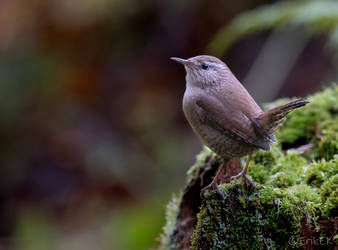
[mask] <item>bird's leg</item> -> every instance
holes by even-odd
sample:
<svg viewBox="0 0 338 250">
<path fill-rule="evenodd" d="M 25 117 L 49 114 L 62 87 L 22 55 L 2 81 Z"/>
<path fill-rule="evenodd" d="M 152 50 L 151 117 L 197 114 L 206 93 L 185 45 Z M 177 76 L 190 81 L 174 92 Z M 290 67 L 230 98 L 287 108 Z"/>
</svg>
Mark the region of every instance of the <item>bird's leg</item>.
<svg viewBox="0 0 338 250">
<path fill-rule="evenodd" d="M 202 198 L 204 193 L 207 189 L 208 189 L 212 188 L 216 190 L 216 191 L 221 197 L 224 201 L 225 198 L 222 192 L 219 190 L 218 185 L 218 181 L 223 173 L 224 168 L 224 163 L 222 163 L 219 167 L 216 174 L 211 183 L 202 189 L 200 194 Z"/>
<path fill-rule="evenodd" d="M 200 175 L 200 180 L 201 178 L 200 185 L 202 188 L 204 184 L 204 177 L 207 172 L 210 171 L 211 167 L 211 163 L 210 158 L 212 157 L 208 156 L 205 161 L 206 164 L 204 168 L 203 169 L 202 173 Z"/>
<path fill-rule="evenodd" d="M 251 159 L 251 155 L 250 153 L 246 162 L 246 164 L 244 168 L 241 172 L 236 175 L 231 177 L 231 180 L 241 178 L 239 177 L 243 177 L 251 186 L 254 186 L 254 184 L 246 175 L 246 174 L 248 170 L 249 163 Z"/>
<path fill-rule="evenodd" d="M 233 176 L 237 174 L 242 170 L 240 158 L 234 158 L 230 160 L 227 163 L 225 171 L 224 182 L 227 183 L 231 182 L 231 176 Z"/>
</svg>

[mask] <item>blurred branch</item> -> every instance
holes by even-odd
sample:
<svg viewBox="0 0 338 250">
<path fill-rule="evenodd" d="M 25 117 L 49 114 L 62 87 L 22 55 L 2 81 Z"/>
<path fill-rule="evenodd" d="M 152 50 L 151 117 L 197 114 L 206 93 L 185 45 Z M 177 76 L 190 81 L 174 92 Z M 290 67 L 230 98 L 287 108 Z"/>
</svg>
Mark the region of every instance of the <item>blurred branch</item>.
<svg viewBox="0 0 338 250">
<path fill-rule="evenodd" d="M 278 29 L 286 27 L 290 27 L 295 28 L 304 26 L 311 36 L 323 33 L 327 33 L 329 38 L 327 44 L 329 48 L 334 50 L 338 57 L 338 1 L 326 0 L 318 1 L 314 0 L 308 1 L 303 0 L 301 1 L 286 1 L 264 6 L 244 13 L 235 18 L 230 24 L 220 30 L 213 39 L 209 45 L 209 52 L 218 56 L 222 54 L 234 43 L 243 37 L 250 34 L 269 29 Z"/>
</svg>

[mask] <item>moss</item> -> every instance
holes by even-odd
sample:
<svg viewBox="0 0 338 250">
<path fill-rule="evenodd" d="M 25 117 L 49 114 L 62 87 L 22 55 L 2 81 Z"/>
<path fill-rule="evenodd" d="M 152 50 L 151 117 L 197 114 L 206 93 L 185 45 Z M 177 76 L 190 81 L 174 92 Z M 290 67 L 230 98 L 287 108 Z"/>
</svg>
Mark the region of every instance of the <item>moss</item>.
<svg viewBox="0 0 338 250">
<path fill-rule="evenodd" d="M 318 159 L 325 158 L 323 159 L 329 160 L 334 158 L 334 156 L 338 154 L 338 117 L 334 117 L 336 118 L 328 120 L 322 122 L 319 126 L 319 133 L 316 137 L 315 144 L 316 142 L 315 158 Z"/>
<path fill-rule="evenodd" d="M 225 184 L 220 186 L 226 198 L 225 202 L 221 202 L 215 191 L 210 198 L 205 200 L 198 215 L 198 222 L 192 238 L 192 245 L 191 249 L 260 249 L 264 248 L 281 249 L 289 247 L 288 241 L 290 237 L 298 237 L 300 234 L 300 224 L 302 219 L 306 216 L 312 219 L 313 203 L 313 199 L 318 203 L 319 196 L 314 192 L 307 190 L 309 201 L 302 200 L 300 194 L 300 189 L 286 191 L 281 189 L 267 188 L 260 186 L 255 189 L 246 190 L 242 182 L 237 181 L 229 184 Z"/>
<path fill-rule="evenodd" d="M 282 151 L 276 145 L 272 145 L 271 147 L 271 151 L 267 152 L 263 151 L 258 151 L 252 156 L 252 160 L 250 162 L 248 173 L 248 175 L 250 175 L 254 181 L 261 184 L 265 184 L 269 177 L 271 173 L 271 171 L 273 167 L 277 161 L 278 158 L 282 156 Z"/>
<path fill-rule="evenodd" d="M 334 85 L 308 98 L 310 99 L 310 104 L 289 114 L 285 123 L 276 134 L 279 145 L 271 145 L 271 151 L 267 152 L 260 150 L 253 154 L 249 167 L 248 175 L 254 180 L 256 188 L 252 189 L 246 186 L 241 179 L 219 186 L 225 196 L 226 200 L 222 202 L 214 190 L 206 191 L 199 210 L 197 212 L 197 220 L 191 240 L 191 249 L 286 249 L 303 247 L 300 240 L 297 244 L 289 244 L 289 239 L 298 239 L 304 234 L 303 230 L 308 230 L 310 237 L 315 237 L 322 235 L 329 235 L 320 225 L 331 223 L 337 218 L 338 210 L 338 85 Z M 211 167 L 206 162 L 216 162 L 220 159 L 206 147 L 197 158 L 195 165 L 188 172 L 188 183 L 202 175 L 206 168 Z M 308 142 L 314 146 L 306 153 L 302 153 L 295 150 L 284 151 L 288 148 L 296 148 Z M 271 107 L 286 102 L 286 99 L 267 106 Z M 212 157 L 212 161 L 207 161 L 208 157 Z M 331 237 L 332 244 L 334 244 L 333 237 Z M 313 242 L 313 238 L 309 240 Z"/>
<path fill-rule="evenodd" d="M 254 166 L 249 165 L 248 175 L 250 175 L 251 176 L 253 181 L 257 183 L 263 184 L 266 183 L 267 180 L 269 175 L 269 170 L 262 164 L 257 164 L 257 163 L 253 165 Z"/>
<path fill-rule="evenodd" d="M 324 121 L 330 120 L 332 116 L 338 114 L 338 106 L 337 102 L 338 94 L 338 85 L 335 84 L 331 87 L 308 98 L 311 103 L 302 108 L 294 111 L 292 113 L 287 119 L 283 126 L 283 129 L 278 130 L 276 134 L 278 138 L 280 143 L 292 143 L 296 142 L 299 138 L 305 138 L 309 141 L 313 137 L 313 133 L 316 125 Z"/>
<path fill-rule="evenodd" d="M 306 168 L 304 175 L 304 182 L 312 186 L 320 187 L 323 183 L 325 181 L 332 176 L 338 174 L 338 159 L 336 158 L 335 158 L 330 161 L 323 160 L 311 163 L 308 168 Z"/>
<path fill-rule="evenodd" d="M 303 157 L 299 157 L 296 153 L 291 153 L 287 152 L 286 155 L 282 155 L 278 160 L 275 165 L 272 169 L 271 173 L 273 174 L 283 172 L 295 172 L 299 174 L 300 173 L 303 171 L 303 166 L 308 163 L 307 162 Z"/>
<path fill-rule="evenodd" d="M 322 195 L 323 206 L 322 211 L 323 217 L 328 218 L 338 215 L 338 174 L 333 176 L 329 179 L 322 185 L 320 190 Z"/>
<path fill-rule="evenodd" d="M 206 204 L 204 209 L 202 209 L 198 215 L 198 223 L 195 230 L 194 235 L 197 234 L 202 236 L 204 240 L 199 245 L 197 249 L 209 249 L 216 246 L 217 232 L 221 231 L 223 224 L 221 220 L 221 201 L 216 199 L 211 199 L 210 203 Z M 196 241 L 197 237 L 192 237 L 192 250 L 198 244 Z"/>
<path fill-rule="evenodd" d="M 181 199 L 181 194 L 177 194 L 177 195 L 174 194 L 171 201 L 167 204 L 166 209 L 166 224 L 163 228 L 163 232 L 160 237 L 161 241 L 161 246 L 160 244 L 159 250 L 171 249 L 175 249 L 177 247 L 173 246 L 170 246 L 170 238 L 173 232 L 178 211 L 179 204 Z"/>
<path fill-rule="evenodd" d="M 296 184 L 297 175 L 294 172 L 290 171 L 282 171 L 284 172 L 280 172 L 273 175 L 268 183 L 269 184 L 274 186 L 275 187 L 283 188 L 291 186 L 295 184 Z"/>
<path fill-rule="evenodd" d="M 318 207 L 321 203 L 321 197 L 319 191 L 315 188 L 309 186 L 305 184 L 297 184 L 286 189 L 286 191 L 289 195 L 294 197 L 300 201 L 309 202 L 313 203 L 314 207 Z"/>
</svg>

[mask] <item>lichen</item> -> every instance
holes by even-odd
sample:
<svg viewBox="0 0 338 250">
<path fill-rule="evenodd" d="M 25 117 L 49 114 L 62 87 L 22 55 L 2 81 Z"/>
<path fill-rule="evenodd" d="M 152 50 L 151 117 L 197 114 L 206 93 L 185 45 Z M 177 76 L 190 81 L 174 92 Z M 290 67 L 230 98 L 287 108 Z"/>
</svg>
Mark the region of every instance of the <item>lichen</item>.
<svg viewBox="0 0 338 250">
<path fill-rule="evenodd" d="M 332 223 L 336 223 L 338 214 L 338 84 L 332 86 L 314 95 L 309 97 L 310 104 L 289 114 L 285 123 L 276 133 L 278 145 L 271 145 L 271 151 L 267 152 L 260 150 L 253 154 L 249 167 L 248 175 L 255 183 L 255 188 L 251 188 L 242 181 L 238 180 L 218 186 L 226 198 L 223 202 L 214 190 L 209 190 L 204 193 L 204 198 L 197 214 L 197 220 L 191 240 L 191 249 L 284 249 L 305 247 L 303 241 L 294 241 L 290 243 L 290 239 L 299 239 L 307 229 L 313 237 L 323 237 L 323 235 L 332 235 L 330 243 L 332 247 L 338 239 L 333 237 L 336 233 L 326 232 L 330 227 L 320 227 Z M 188 172 L 188 183 L 199 176 L 207 166 L 205 162 L 208 157 L 213 157 L 213 161 L 220 160 L 208 149 L 204 149 L 197 159 L 195 164 Z M 296 149 L 305 144 L 309 145 L 306 153 Z M 269 107 L 276 106 L 287 101 L 283 100 L 269 105 Z"/>
</svg>

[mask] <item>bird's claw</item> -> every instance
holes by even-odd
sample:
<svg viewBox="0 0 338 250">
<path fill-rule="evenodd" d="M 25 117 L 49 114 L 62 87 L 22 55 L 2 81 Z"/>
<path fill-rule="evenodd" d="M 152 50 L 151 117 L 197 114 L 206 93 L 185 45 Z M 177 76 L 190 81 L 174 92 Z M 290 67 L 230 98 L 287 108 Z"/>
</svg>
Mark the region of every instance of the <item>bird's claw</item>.
<svg viewBox="0 0 338 250">
<path fill-rule="evenodd" d="M 254 184 L 252 180 L 248 177 L 247 177 L 246 173 L 242 170 L 241 172 L 236 175 L 231 177 L 231 180 L 237 179 L 241 177 L 248 183 L 253 187 L 254 187 Z"/>
<path fill-rule="evenodd" d="M 204 197 L 204 192 L 209 189 L 214 189 L 221 198 L 223 200 L 225 200 L 224 194 L 223 193 L 219 188 L 217 184 L 214 184 L 212 183 L 208 185 L 201 190 L 200 195 L 201 199 L 205 198 Z"/>
</svg>

